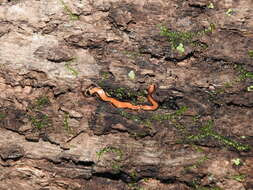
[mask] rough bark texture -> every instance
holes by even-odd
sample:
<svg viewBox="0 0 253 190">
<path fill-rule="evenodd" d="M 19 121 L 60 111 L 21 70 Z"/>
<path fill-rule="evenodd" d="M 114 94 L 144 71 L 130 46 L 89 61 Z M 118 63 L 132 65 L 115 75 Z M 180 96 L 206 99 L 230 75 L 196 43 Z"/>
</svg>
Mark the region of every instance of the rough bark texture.
<svg viewBox="0 0 253 190">
<path fill-rule="evenodd" d="M 253 99 L 253 0 L 184 0 L 36 0 L 0 0 L 0 190 L 98 190 L 102 189 L 115 190 L 186 190 L 190 189 L 209 190 L 227 189 L 232 190 L 253 190 Z M 96 97 L 84 97 L 85 89 L 94 83 L 103 88 L 114 98 L 139 104 L 147 104 L 145 99 L 147 86 L 155 83 L 158 87 L 154 95 L 160 105 L 159 109 L 152 111 L 138 111 L 118 109 Z"/>
</svg>

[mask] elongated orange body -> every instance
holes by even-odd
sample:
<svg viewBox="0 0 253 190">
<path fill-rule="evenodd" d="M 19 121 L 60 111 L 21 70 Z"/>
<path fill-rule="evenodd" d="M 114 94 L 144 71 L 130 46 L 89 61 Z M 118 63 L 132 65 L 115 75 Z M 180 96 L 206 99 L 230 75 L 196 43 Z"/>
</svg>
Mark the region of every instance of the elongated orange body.
<svg viewBox="0 0 253 190">
<path fill-rule="evenodd" d="M 113 105 L 118 108 L 126 108 L 136 110 L 145 110 L 149 111 L 156 110 L 159 106 L 159 105 L 156 100 L 152 97 L 152 93 L 155 91 L 156 87 L 155 85 L 150 85 L 148 88 L 148 93 L 147 97 L 148 101 L 153 105 L 134 105 L 128 102 L 123 102 L 111 97 L 107 96 L 104 90 L 98 87 L 89 88 L 88 91 L 89 94 L 91 95 L 95 94 L 99 95 L 99 96 L 103 101 L 107 101 L 111 103 Z"/>
</svg>

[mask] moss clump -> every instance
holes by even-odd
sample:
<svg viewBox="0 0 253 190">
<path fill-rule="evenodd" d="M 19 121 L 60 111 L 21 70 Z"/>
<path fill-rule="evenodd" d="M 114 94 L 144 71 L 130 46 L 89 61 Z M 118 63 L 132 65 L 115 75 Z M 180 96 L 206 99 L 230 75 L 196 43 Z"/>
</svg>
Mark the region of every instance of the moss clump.
<svg viewBox="0 0 253 190">
<path fill-rule="evenodd" d="M 49 105 L 50 102 L 48 97 L 46 96 L 42 96 L 40 97 L 37 99 L 36 99 L 35 103 L 35 107 L 38 109 L 40 109 L 45 106 Z"/>
<path fill-rule="evenodd" d="M 210 159 L 206 156 L 200 158 L 192 165 L 188 166 L 184 168 L 187 172 L 188 171 L 192 169 L 195 169 L 201 166 L 201 164 L 203 164 L 206 160 Z"/>
<path fill-rule="evenodd" d="M 242 65 L 237 65 L 236 68 L 239 72 L 239 80 L 242 81 L 246 80 L 247 79 L 253 79 L 253 72 L 250 72 L 245 69 Z"/>
<path fill-rule="evenodd" d="M 153 122 L 158 122 L 160 123 L 167 120 L 172 121 L 173 124 L 177 125 L 177 120 L 186 112 L 188 108 L 185 106 L 182 107 L 174 112 L 174 113 L 156 114 L 152 114 L 148 116 L 146 114 L 145 118 L 144 116 L 142 116 L 131 114 L 125 111 L 120 111 L 119 114 L 123 117 L 133 121 L 139 124 L 142 124 L 148 126 L 146 127 L 151 127 Z"/>
<path fill-rule="evenodd" d="M 138 52 L 132 51 L 128 51 L 126 50 L 121 52 L 128 57 L 133 59 L 138 57 L 143 56 Z"/>
<path fill-rule="evenodd" d="M 0 112 L 0 120 L 7 118 L 6 117 L 6 115 L 5 114 Z"/>
<path fill-rule="evenodd" d="M 117 158 L 115 158 L 121 160 L 123 156 L 123 151 L 122 153 L 121 149 L 109 146 L 104 148 L 103 148 L 96 153 L 98 157 L 98 159 L 99 161 L 101 157 L 106 153 L 110 152 L 115 153 Z"/>
<path fill-rule="evenodd" d="M 33 111 L 37 112 L 35 111 L 39 111 L 41 110 L 50 104 L 50 101 L 48 97 L 46 96 L 41 96 L 37 98 L 28 108 L 29 110 L 33 112 Z"/>
<path fill-rule="evenodd" d="M 69 16 L 71 20 L 79 20 L 79 16 L 73 13 L 71 10 L 63 0 L 59 0 L 61 3 L 64 9 L 64 10 Z"/>
<path fill-rule="evenodd" d="M 98 157 L 98 160 L 100 160 L 103 155 L 107 153 L 111 153 L 115 154 L 115 157 L 110 162 L 110 166 L 114 171 L 114 173 L 119 173 L 122 166 L 121 167 L 120 161 L 122 161 L 123 155 L 123 153 L 121 149 L 114 147 L 109 146 L 104 148 L 103 148 L 96 153 Z"/>
<path fill-rule="evenodd" d="M 173 49 L 175 49 L 181 44 L 185 44 L 191 42 L 193 38 L 195 35 L 195 33 L 191 32 L 186 32 L 172 31 L 167 28 L 163 26 L 161 26 L 160 29 L 160 34 L 161 36 L 165 36 L 167 37 L 169 42 L 170 42 Z"/>
<path fill-rule="evenodd" d="M 253 50 L 249 50 L 248 53 L 249 57 L 252 58 L 253 58 Z"/>
<path fill-rule="evenodd" d="M 137 123 L 142 123 L 143 119 L 143 118 L 140 117 L 140 116 L 128 113 L 128 112 L 122 110 L 118 112 L 120 113 L 119 114 L 123 117 L 133 121 Z"/>
<path fill-rule="evenodd" d="M 199 185 L 195 186 L 194 190 L 223 190 L 218 187 L 208 187 L 198 186 Z"/>
<path fill-rule="evenodd" d="M 73 76 L 77 77 L 79 73 L 76 69 L 75 69 L 70 65 L 74 62 L 74 58 L 73 60 L 66 62 L 64 66 L 65 66 L 65 67 Z"/>
<path fill-rule="evenodd" d="M 239 175 L 235 175 L 228 177 L 235 180 L 239 182 L 244 182 L 247 176 L 244 174 L 237 174 Z"/>
<path fill-rule="evenodd" d="M 100 75 L 103 81 L 104 80 L 108 80 L 111 76 L 110 72 L 106 71 L 101 71 Z"/>
<path fill-rule="evenodd" d="M 40 113 L 39 113 L 34 116 L 29 116 L 29 120 L 31 121 L 32 126 L 33 126 L 38 129 L 41 129 L 49 126 L 50 125 L 50 121 L 49 120 L 48 115 Z"/>
<path fill-rule="evenodd" d="M 65 113 L 64 115 L 63 126 L 66 132 L 71 133 L 72 133 L 72 130 L 70 126 L 69 125 L 69 114 Z"/>
<path fill-rule="evenodd" d="M 250 147 L 247 145 L 242 144 L 238 142 L 223 136 L 219 134 L 215 131 L 212 129 L 213 125 L 213 121 L 208 121 L 206 125 L 205 125 L 199 129 L 199 134 L 195 135 L 192 135 L 188 136 L 188 139 L 192 141 L 199 141 L 205 138 L 209 137 L 213 137 L 214 139 L 219 141 L 226 145 L 231 147 L 239 151 L 246 151 L 250 150 Z"/>
<path fill-rule="evenodd" d="M 183 106 L 181 107 L 173 113 L 159 114 L 152 115 L 150 119 L 152 121 L 157 121 L 161 122 L 167 120 L 179 119 L 179 117 L 180 117 L 189 109 L 185 106 Z"/>
<path fill-rule="evenodd" d="M 211 32 L 215 29 L 215 25 L 214 24 L 210 24 L 210 26 L 206 29 L 195 32 L 187 31 L 188 32 L 177 31 L 173 31 L 163 26 L 160 26 L 160 35 L 163 36 L 167 37 L 167 38 L 173 49 L 177 49 L 181 46 L 182 47 L 188 44 L 191 44 L 195 46 L 199 44 L 200 46 L 204 45 L 200 43 L 196 43 L 196 39 L 195 41 L 194 38 Z"/>
<path fill-rule="evenodd" d="M 106 91 L 110 96 L 120 100 L 121 101 L 132 101 L 134 103 L 141 102 L 139 101 L 145 99 L 145 97 L 146 95 L 145 90 L 135 91 L 133 91 L 127 88 L 122 87 L 118 87 L 120 88 L 108 89 Z"/>
</svg>

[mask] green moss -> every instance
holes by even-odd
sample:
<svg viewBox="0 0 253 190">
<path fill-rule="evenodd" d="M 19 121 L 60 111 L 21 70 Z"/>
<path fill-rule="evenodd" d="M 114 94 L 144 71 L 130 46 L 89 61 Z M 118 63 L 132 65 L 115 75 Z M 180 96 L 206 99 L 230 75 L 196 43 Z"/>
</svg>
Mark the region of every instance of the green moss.
<svg viewBox="0 0 253 190">
<path fill-rule="evenodd" d="M 131 114 L 125 111 L 121 110 L 120 109 L 119 113 L 121 116 L 125 118 L 133 121 L 137 123 L 140 123 L 141 124 L 143 120 L 142 118 L 137 115 Z"/>
<path fill-rule="evenodd" d="M 122 110 L 118 113 L 123 117 L 126 118 L 135 122 L 135 123 L 142 124 L 146 126 L 151 128 L 153 122 L 161 122 L 169 120 L 170 121 L 177 127 L 179 128 L 178 125 L 177 120 L 186 112 L 188 108 L 185 106 L 182 107 L 173 113 L 157 114 L 152 114 L 148 116 L 145 116 L 145 118 L 138 115 L 135 115 Z"/>
<path fill-rule="evenodd" d="M 192 189 L 197 190 L 222 190 L 221 188 L 211 185 L 205 186 L 201 186 L 200 183 L 201 183 L 199 178 L 196 179 L 195 179 L 191 182 L 188 184 L 193 187 L 192 188 Z M 213 178 L 212 176 L 208 176 L 208 178 L 211 177 L 209 178 Z"/>
<path fill-rule="evenodd" d="M 205 187 L 201 186 L 197 186 L 193 189 L 196 190 L 223 190 L 218 187 Z"/>
<path fill-rule="evenodd" d="M 121 52 L 130 58 L 136 58 L 142 56 L 139 52 L 132 51 L 128 51 L 126 50 Z"/>
<path fill-rule="evenodd" d="M 69 125 L 69 114 L 65 113 L 64 115 L 63 126 L 66 132 L 71 133 L 72 133 L 72 130 L 70 126 Z"/>
<path fill-rule="evenodd" d="M 246 177 L 246 175 L 242 174 L 237 174 L 239 175 L 235 175 L 228 177 L 235 180 L 239 182 L 241 182 L 245 181 Z"/>
<path fill-rule="evenodd" d="M 110 78 L 111 74 L 109 73 L 111 72 L 101 71 L 100 75 L 102 79 L 102 80 L 106 80 Z"/>
<path fill-rule="evenodd" d="M 111 167 L 114 171 L 114 173 L 119 173 L 122 167 L 120 163 L 121 160 L 122 162 L 123 155 L 123 151 L 122 153 L 121 149 L 109 146 L 104 148 L 103 148 L 97 152 L 96 153 L 99 161 L 103 155 L 104 156 L 107 153 L 114 153 L 115 155 L 114 159 L 110 161 L 110 165 Z"/>
<path fill-rule="evenodd" d="M 129 79 L 134 80 L 136 77 L 136 75 L 134 71 L 132 69 L 128 74 Z"/>
<path fill-rule="evenodd" d="M 108 93 L 109 95 L 113 96 L 122 100 L 123 99 L 128 99 L 132 97 L 132 95 L 126 88 L 120 87 L 118 88 L 109 90 Z"/>
<path fill-rule="evenodd" d="M 172 48 L 175 49 L 179 50 L 179 52 L 183 53 L 184 51 L 184 46 L 190 44 L 197 46 L 198 44 L 194 38 L 211 32 L 215 29 L 215 25 L 213 24 L 209 24 L 211 25 L 207 28 L 206 29 L 195 32 L 187 31 L 188 32 L 177 31 L 173 31 L 169 29 L 164 26 L 160 26 L 160 35 L 163 36 L 167 37 L 168 40 L 171 45 Z"/>
<path fill-rule="evenodd" d="M 167 120 L 179 119 L 179 117 L 180 117 L 189 109 L 185 106 L 181 106 L 183 107 L 179 107 L 181 108 L 177 110 L 173 113 L 159 114 L 155 114 L 151 116 L 150 120 L 152 121 L 156 121 L 161 122 Z"/>
<path fill-rule="evenodd" d="M 224 84 L 224 88 L 232 88 L 234 84 L 233 82 L 225 82 Z"/>
<path fill-rule="evenodd" d="M 160 29 L 160 34 L 161 36 L 165 36 L 167 37 L 169 42 L 170 42 L 173 49 L 175 49 L 181 44 L 183 44 L 191 42 L 193 38 L 195 35 L 195 33 L 191 32 L 186 32 L 172 31 L 167 28 L 163 26 L 161 26 Z"/>
<path fill-rule="evenodd" d="M 248 53 L 249 57 L 252 58 L 253 58 L 253 50 L 249 50 Z"/>
<path fill-rule="evenodd" d="M 70 73 L 76 77 L 79 75 L 79 72 L 72 67 L 71 64 L 75 61 L 73 60 L 66 62 L 64 66 L 65 66 L 65 67 Z"/>
<path fill-rule="evenodd" d="M 105 154 L 109 152 L 115 153 L 117 157 L 116 158 L 117 160 L 121 160 L 123 156 L 123 151 L 122 153 L 121 149 L 109 146 L 104 148 L 103 148 L 97 152 L 96 153 L 98 157 L 98 159 L 99 161 L 101 157 Z"/>
<path fill-rule="evenodd" d="M 248 92 L 252 92 L 253 90 L 253 85 L 249 86 L 248 85 L 247 90 Z"/>
<path fill-rule="evenodd" d="M 40 129 L 50 126 L 50 121 L 48 115 L 42 113 L 43 108 L 44 108 L 50 104 L 50 101 L 48 97 L 46 96 L 40 96 L 33 102 L 31 106 L 29 106 L 28 113 L 27 112 L 27 117 L 30 121 L 33 127 Z"/>
<path fill-rule="evenodd" d="M 35 116 L 29 116 L 29 120 L 31 121 L 32 126 L 33 126 L 38 129 L 41 129 L 46 127 L 49 126 L 50 123 L 49 120 L 48 116 L 44 114 L 38 113 L 40 114 L 38 114 Z"/>
<path fill-rule="evenodd" d="M 253 79 L 253 72 L 250 72 L 245 69 L 242 65 L 236 65 L 235 67 L 237 71 L 238 69 L 239 75 L 239 80 L 242 81 L 243 81 L 247 79 Z"/>
<path fill-rule="evenodd" d="M 39 111 L 46 107 L 50 104 L 50 101 L 48 97 L 46 96 L 41 96 L 39 97 L 28 107 L 30 111 Z"/>
<path fill-rule="evenodd" d="M 207 8 L 212 9 L 214 9 L 214 4 L 211 2 L 210 1 L 207 7 Z"/>
<path fill-rule="evenodd" d="M 232 159 L 231 161 L 235 166 L 239 166 L 242 165 L 242 162 L 240 158 L 235 158 L 237 159 Z"/>
<path fill-rule="evenodd" d="M 69 16 L 71 20 L 79 20 L 79 16 L 73 13 L 67 5 L 63 0 L 59 0 L 63 6 L 63 7 L 65 11 Z"/>
<path fill-rule="evenodd" d="M 111 166 L 114 171 L 114 173 L 119 173 L 122 168 L 121 164 L 120 164 L 117 162 L 113 162 L 111 165 Z"/>
<path fill-rule="evenodd" d="M 246 151 L 250 150 L 250 147 L 247 145 L 242 144 L 238 142 L 223 136 L 219 134 L 215 131 L 212 129 L 213 123 L 213 121 L 208 121 L 206 125 L 205 125 L 199 129 L 200 133 L 196 135 L 192 135 L 187 138 L 193 141 L 199 141 L 205 138 L 209 137 L 213 137 L 214 139 L 219 141 L 228 146 L 232 147 L 237 150 L 240 151 Z"/>
<path fill-rule="evenodd" d="M 238 85 L 239 83 L 244 81 L 247 80 L 252 80 L 253 78 L 253 72 L 250 72 L 246 70 L 243 66 L 238 64 L 239 65 L 235 65 L 235 71 L 236 71 L 238 75 L 233 79 L 230 81 L 224 83 L 222 87 L 218 88 L 217 88 L 213 91 L 211 91 L 209 92 L 210 96 L 210 100 L 212 101 L 214 100 L 216 95 L 220 95 L 225 93 L 230 89 L 228 88 L 233 88 L 234 85 Z M 253 86 L 249 86 L 245 89 L 248 91 L 253 91 Z"/>
<path fill-rule="evenodd" d="M 207 160 L 210 159 L 206 156 L 199 158 L 194 164 L 185 168 L 186 170 L 195 169 L 197 168 Z"/>
<path fill-rule="evenodd" d="M 233 9 L 229 8 L 226 12 L 225 14 L 229 16 L 233 15 L 235 12 Z"/>
<path fill-rule="evenodd" d="M 5 114 L 0 112 L 0 120 L 7 118 L 6 117 L 6 115 Z"/>
<path fill-rule="evenodd" d="M 122 87 L 118 87 L 120 88 L 108 89 L 106 91 L 110 96 L 120 100 L 123 101 L 131 101 L 136 104 L 138 102 L 140 102 L 140 100 L 144 100 L 140 98 L 145 98 L 146 96 L 145 90 L 137 91 L 133 91 L 127 88 Z"/>
<path fill-rule="evenodd" d="M 49 98 L 46 96 L 42 96 L 38 98 L 37 98 L 35 102 L 35 107 L 38 109 L 40 109 L 46 106 L 50 103 Z"/>
</svg>

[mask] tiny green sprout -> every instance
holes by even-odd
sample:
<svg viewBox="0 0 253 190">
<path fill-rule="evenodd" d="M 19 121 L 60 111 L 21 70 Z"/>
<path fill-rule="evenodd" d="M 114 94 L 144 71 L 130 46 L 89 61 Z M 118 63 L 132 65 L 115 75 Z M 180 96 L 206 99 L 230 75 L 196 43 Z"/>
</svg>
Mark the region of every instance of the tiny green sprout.
<svg viewBox="0 0 253 190">
<path fill-rule="evenodd" d="M 177 51 L 179 51 L 179 53 L 184 53 L 185 51 L 184 46 L 181 42 L 176 48 Z"/>
<path fill-rule="evenodd" d="M 234 10 L 230 8 L 226 11 L 226 15 L 231 16 L 234 12 Z"/>
<path fill-rule="evenodd" d="M 252 85 L 248 87 L 247 86 L 247 91 L 250 92 L 252 92 L 253 90 L 253 85 Z"/>
<path fill-rule="evenodd" d="M 240 158 L 234 158 L 236 159 L 232 159 L 231 161 L 234 165 L 238 166 L 242 164 L 242 163 Z"/>
<path fill-rule="evenodd" d="M 212 9 L 214 9 L 214 4 L 211 2 L 210 2 L 207 7 L 207 8 Z"/>
<path fill-rule="evenodd" d="M 132 80 L 136 79 L 135 78 L 135 72 L 132 70 L 128 73 L 128 77 Z"/>
</svg>

